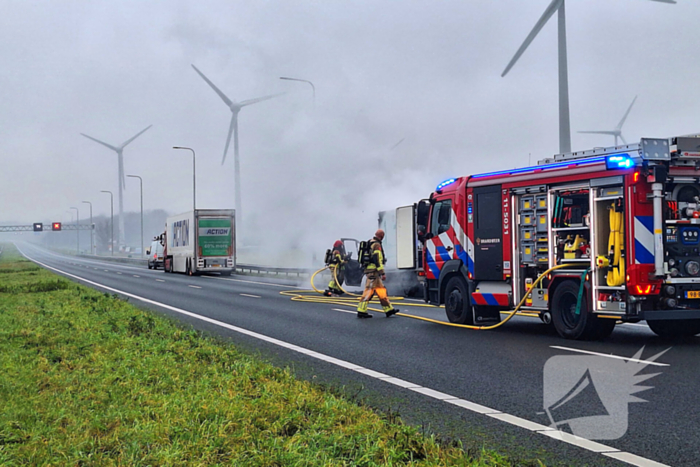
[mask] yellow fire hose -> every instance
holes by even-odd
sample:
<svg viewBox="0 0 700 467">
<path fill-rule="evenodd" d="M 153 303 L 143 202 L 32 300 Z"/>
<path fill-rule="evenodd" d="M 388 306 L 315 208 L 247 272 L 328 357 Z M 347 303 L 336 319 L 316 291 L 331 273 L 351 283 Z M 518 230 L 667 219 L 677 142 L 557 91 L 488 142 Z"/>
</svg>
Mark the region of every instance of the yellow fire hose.
<svg viewBox="0 0 700 467">
<path fill-rule="evenodd" d="M 608 286 L 619 286 L 624 284 L 625 280 L 625 261 L 622 256 L 624 241 L 624 221 L 623 212 L 616 211 L 614 202 L 609 208 L 609 223 L 610 231 L 608 243 L 608 256 L 601 255 L 596 258 L 596 266 L 600 269 L 607 269 L 606 282 Z"/>
<path fill-rule="evenodd" d="M 359 301 L 359 295 L 349 293 L 341 287 L 337 280 L 335 268 L 332 271 L 336 284 L 345 293 L 349 295 L 348 297 L 327 297 L 323 296 L 323 292 L 316 288 L 313 281 L 317 275 L 330 267 L 325 267 L 315 272 L 311 277 L 311 285 L 314 291 L 282 291 L 280 294 L 291 297 L 292 301 L 298 301 L 310 303 L 314 303 L 333 304 L 341 306 L 349 306 L 356 307 Z M 442 321 L 401 312 L 394 315 L 453 327 L 480 330 L 489 330 L 497 328 L 503 325 L 515 316 L 526 301 L 528 294 L 526 293 L 516 307 L 511 311 L 506 313 L 508 316 L 497 324 L 486 326 L 479 326 L 460 324 Z M 581 266 L 574 264 L 562 264 L 550 268 L 541 274 L 531 285 L 530 289 L 534 288 L 551 272 L 569 266 Z M 435 308 L 439 308 L 432 305 L 424 304 L 411 304 L 410 306 Z M 403 300 L 403 297 L 389 297 L 390 301 L 398 301 Z M 369 308 L 369 310 L 383 313 L 383 309 Z M 316 293 L 322 296 L 309 295 L 309 293 Z M 527 314 L 527 316 L 538 316 L 535 314 Z M 374 299 L 369 303 L 376 302 Z"/>
</svg>

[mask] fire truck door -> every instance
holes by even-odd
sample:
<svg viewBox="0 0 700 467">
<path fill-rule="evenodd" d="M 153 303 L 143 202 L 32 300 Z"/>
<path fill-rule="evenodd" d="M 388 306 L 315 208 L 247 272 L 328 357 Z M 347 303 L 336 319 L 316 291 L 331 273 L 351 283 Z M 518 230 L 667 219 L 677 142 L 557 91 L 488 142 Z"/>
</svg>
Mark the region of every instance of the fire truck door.
<svg viewBox="0 0 700 467">
<path fill-rule="evenodd" d="M 474 276 L 475 280 L 499 281 L 503 279 L 502 211 L 501 200 L 501 185 L 481 187 L 474 188 L 473 192 L 475 196 L 474 250 Z"/>
</svg>

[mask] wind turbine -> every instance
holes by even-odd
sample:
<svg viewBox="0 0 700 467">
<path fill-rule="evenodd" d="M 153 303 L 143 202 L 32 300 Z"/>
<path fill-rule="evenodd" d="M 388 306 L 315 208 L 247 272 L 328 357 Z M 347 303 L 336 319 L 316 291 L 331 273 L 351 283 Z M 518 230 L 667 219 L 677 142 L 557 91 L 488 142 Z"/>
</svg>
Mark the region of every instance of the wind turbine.
<svg viewBox="0 0 700 467">
<path fill-rule="evenodd" d="M 232 113 L 230 125 L 222 160 L 222 165 L 224 164 L 230 144 L 232 133 L 234 140 L 234 173 L 236 218 L 239 223 L 242 218 L 241 199 L 240 166 L 239 151 L 238 128 L 238 115 L 243 107 L 274 98 L 285 93 L 274 94 L 237 102 L 230 99 L 215 85 L 195 66 L 191 65 L 192 67 L 217 94 L 229 108 Z"/>
<path fill-rule="evenodd" d="M 150 125 L 119 146 L 113 146 L 88 135 L 81 133 L 81 135 L 110 149 L 116 152 L 118 157 L 118 183 L 119 221 L 118 244 L 122 246 L 125 242 L 124 233 L 123 200 L 123 191 L 126 187 L 125 182 L 125 178 L 123 156 L 123 149 L 132 142 L 139 136 L 149 129 L 153 125 Z"/>
<path fill-rule="evenodd" d="M 501 76 L 504 77 L 515 64 L 543 27 L 555 13 L 558 13 L 558 57 L 559 79 L 559 131 L 560 153 L 567 153 L 571 152 L 571 143 L 568 88 L 568 72 L 566 38 L 565 5 L 565 0 L 552 0 L 540 18 L 506 67 Z M 676 0 L 650 0 L 662 3 L 675 4 Z"/>
<path fill-rule="evenodd" d="M 628 108 L 626 112 L 616 127 L 612 130 L 586 131 L 580 131 L 577 133 L 598 134 L 603 134 L 610 135 L 614 136 L 615 140 L 615 146 L 618 146 L 618 138 L 622 140 L 623 144 L 627 144 L 623 136 L 622 137 L 621 129 L 625 122 L 638 96 L 635 96 L 632 102 Z"/>
</svg>

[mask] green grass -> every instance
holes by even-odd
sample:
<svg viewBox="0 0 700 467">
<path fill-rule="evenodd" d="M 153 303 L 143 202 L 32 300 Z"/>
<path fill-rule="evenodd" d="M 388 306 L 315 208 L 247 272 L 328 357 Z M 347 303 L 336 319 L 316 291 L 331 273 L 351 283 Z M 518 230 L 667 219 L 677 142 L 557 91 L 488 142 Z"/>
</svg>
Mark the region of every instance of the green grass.
<svg viewBox="0 0 700 467">
<path fill-rule="evenodd" d="M 421 435 L 417 429 L 344 399 L 341 395 L 293 378 L 288 370 L 276 368 L 253 356 L 133 306 L 120 299 L 67 281 L 24 260 L 11 245 L 5 245 L 0 262 L 0 465 L 250 465 L 254 466 L 373 465 L 510 465 L 507 460 L 495 454 L 471 447 L 469 456 L 459 447 L 442 445 L 434 438 Z"/>
</svg>

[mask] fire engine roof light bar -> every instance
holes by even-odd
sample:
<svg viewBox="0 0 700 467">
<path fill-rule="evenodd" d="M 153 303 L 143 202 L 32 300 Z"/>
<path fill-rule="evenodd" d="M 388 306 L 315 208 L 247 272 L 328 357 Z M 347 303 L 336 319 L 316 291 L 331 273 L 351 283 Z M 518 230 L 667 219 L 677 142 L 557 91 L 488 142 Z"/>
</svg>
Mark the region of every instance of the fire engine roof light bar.
<svg viewBox="0 0 700 467">
<path fill-rule="evenodd" d="M 585 165 L 606 162 L 606 156 L 600 156 L 586 159 L 582 159 L 571 161 L 559 162 L 526 167 L 515 169 L 480 174 L 472 176 L 472 179 L 488 177 L 500 175 L 514 175 L 543 170 L 567 167 L 574 165 Z"/>
<path fill-rule="evenodd" d="M 451 178 L 451 179 L 446 180 L 437 185 L 436 190 L 436 191 L 440 190 L 446 186 L 447 186 L 455 182 L 456 180 L 455 178 Z"/>
<path fill-rule="evenodd" d="M 606 169 L 610 170 L 615 169 L 627 169 L 635 166 L 635 162 L 627 153 L 622 154 L 607 156 L 606 161 Z"/>
</svg>

